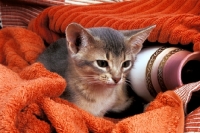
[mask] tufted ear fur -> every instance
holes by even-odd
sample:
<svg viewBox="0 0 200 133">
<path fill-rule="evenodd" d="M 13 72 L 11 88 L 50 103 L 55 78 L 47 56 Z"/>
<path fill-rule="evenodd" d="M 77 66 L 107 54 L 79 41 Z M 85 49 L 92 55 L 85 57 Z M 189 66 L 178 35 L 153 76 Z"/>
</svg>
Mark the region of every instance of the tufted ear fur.
<svg viewBox="0 0 200 133">
<path fill-rule="evenodd" d="M 70 51 L 74 54 L 78 53 L 81 48 L 90 44 L 94 39 L 92 35 L 86 30 L 88 29 L 86 29 L 79 24 L 75 23 L 72 23 L 68 25 L 65 32 L 66 36 L 66 39 L 68 43 L 67 44 Z"/>
<path fill-rule="evenodd" d="M 128 31 L 122 31 L 122 32 L 126 38 L 128 46 L 129 45 L 131 45 L 131 49 L 134 54 L 135 54 L 139 53 L 142 48 L 144 41 L 147 39 L 151 32 L 156 26 L 154 25 L 146 28 L 136 30 Z"/>
</svg>

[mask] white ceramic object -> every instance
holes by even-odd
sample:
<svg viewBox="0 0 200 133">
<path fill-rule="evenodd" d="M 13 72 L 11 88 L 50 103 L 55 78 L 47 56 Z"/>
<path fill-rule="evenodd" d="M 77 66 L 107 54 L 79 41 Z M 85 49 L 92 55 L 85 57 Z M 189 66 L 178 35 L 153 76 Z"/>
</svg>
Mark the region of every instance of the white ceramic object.
<svg viewBox="0 0 200 133">
<path fill-rule="evenodd" d="M 192 52 L 176 47 L 167 47 L 154 46 L 146 48 L 145 48 L 141 50 L 141 51 L 137 56 L 137 58 L 131 71 L 129 75 L 129 79 L 132 85 L 132 88 L 136 93 L 138 95 L 147 101 L 149 101 L 153 100 L 158 93 L 162 91 L 171 90 L 183 85 L 182 79 L 183 73 L 182 75 L 182 70 L 186 63 L 193 60 L 198 61 L 199 61 L 200 64 L 200 52 Z"/>
</svg>

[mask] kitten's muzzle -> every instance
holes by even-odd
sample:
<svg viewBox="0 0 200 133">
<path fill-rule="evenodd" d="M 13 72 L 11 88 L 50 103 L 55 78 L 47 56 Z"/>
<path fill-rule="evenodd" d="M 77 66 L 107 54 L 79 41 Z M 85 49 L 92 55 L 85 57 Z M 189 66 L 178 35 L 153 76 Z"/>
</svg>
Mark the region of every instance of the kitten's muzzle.
<svg viewBox="0 0 200 133">
<path fill-rule="evenodd" d="M 122 78 L 114 77 L 112 78 L 115 83 L 117 84 L 121 79 Z"/>
</svg>

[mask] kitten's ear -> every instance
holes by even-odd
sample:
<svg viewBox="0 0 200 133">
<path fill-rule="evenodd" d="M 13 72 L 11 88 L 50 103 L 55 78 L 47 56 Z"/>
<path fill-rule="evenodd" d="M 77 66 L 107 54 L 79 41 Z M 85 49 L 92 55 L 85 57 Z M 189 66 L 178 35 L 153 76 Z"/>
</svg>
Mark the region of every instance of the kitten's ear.
<svg viewBox="0 0 200 133">
<path fill-rule="evenodd" d="M 68 47 L 72 53 L 76 54 L 81 48 L 82 47 L 83 47 L 89 44 L 93 39 L 92 35 L 83 27 L 79 24 L 76 23 L 72 23 L 68 25 L 65 32 L 66 36 L 66 39 L 68 43 L 67 42 Z"/>
<path fill-rule="evenodd" d="M 136 30 L 128 31 L 122 31 L 122 32 L 124 35 L 125 36 L 128 38 L 127 44 L 130 45 L 131 45 L 132 52 L 135 54 L 139 53 L 142 48 L 144 41 L 147 39 L 151 32 L 156 26 L 157 25 L 155 25 L 145 28 Z"/>
</svg>

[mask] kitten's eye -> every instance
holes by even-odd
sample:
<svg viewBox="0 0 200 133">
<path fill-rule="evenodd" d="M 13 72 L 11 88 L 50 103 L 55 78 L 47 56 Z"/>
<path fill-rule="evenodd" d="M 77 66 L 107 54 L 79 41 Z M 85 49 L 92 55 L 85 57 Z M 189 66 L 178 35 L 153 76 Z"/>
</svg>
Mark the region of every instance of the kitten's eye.
<svg viewBox="0 0 200 133">
<path fill-rule="evenodd" d="M 130 60 L 126 61 L 122 64 L 123 69 L 124 68 L 126 68 L 130 66 L 131 62 Z"/>
<path fill-rule="evenodd" d="M 108 62 L 104 60 L 97 60 L 97 63 L 99 67 L 108 67 Z"/>
</svg>

